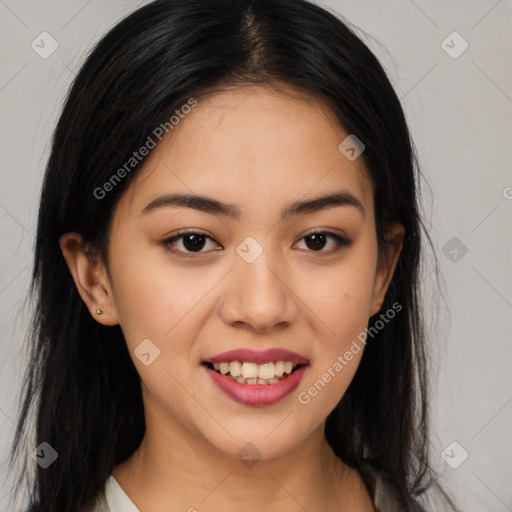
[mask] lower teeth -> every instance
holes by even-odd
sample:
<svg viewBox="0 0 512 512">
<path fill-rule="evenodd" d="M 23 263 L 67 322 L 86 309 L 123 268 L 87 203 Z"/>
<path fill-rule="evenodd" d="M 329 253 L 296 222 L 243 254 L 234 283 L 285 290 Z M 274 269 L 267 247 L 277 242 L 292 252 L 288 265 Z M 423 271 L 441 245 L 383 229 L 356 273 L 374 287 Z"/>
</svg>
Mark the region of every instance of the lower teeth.
<svg viewBox="0 0 512 512">
<path fill-rule="evenodd" d="M 278 383 L 281 379 L 276 378 L 268 379 L 246 379 L 242 377 L 235 377 L 225 375 L 229 378 L 241 384 L 245 384 L 254 385 L 258 384 L 259 385 L 273 384 Z"/>
<path fill-rule="evenodd" d="M 274 384 L 279 382 L 289 375 L 284 375 L 280 378 L 264 379 L 246 379 L 241 376 L 237 377 L 234 377 L 229 374 L 225 374 L 224 376 L 241 384 L 256 385 L 263 385 Z M 222 375 L 221 373 L 217 371 L 218 374 Z"/>
</svg>

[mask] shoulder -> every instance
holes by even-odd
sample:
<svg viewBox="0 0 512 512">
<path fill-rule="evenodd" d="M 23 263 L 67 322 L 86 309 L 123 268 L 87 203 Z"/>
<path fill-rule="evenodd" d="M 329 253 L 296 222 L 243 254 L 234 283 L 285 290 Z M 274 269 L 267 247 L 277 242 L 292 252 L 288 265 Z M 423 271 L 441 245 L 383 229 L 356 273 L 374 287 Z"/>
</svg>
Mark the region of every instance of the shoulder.
<svg viewBox="0 0 512 512">
<path fill-rule="evenodd" d="M 412 497 L 406 502 L 401 496 L 392 480 L 387 472 L 381 469 L 374 463 L 368 460 L 364 460 L 360 465 L 358 469 L 364 481 L 367 486 L 376 508 L 376 512 L 426 512 Z"/>
</svg>

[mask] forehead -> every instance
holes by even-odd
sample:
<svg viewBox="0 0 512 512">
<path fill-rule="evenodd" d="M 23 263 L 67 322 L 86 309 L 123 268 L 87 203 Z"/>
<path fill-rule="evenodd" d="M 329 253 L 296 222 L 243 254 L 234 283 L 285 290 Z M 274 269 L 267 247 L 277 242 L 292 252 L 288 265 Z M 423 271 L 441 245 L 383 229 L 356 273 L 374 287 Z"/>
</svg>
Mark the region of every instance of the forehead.
<svg viewBox="0 0 512 512">
<path fill-rule="evenodd" d="M 256 209 L 276 207 L 294 200 L 341 190 L 345 190 L 358 198 L 368 213 L 372 212 L 373 190 L 362 157 L 350 162 L 337 147 L 348 135 L 335 119 L 326 105 L 313 96 L 293 88 L 276 89 L 258 85 L 231 87 L 196 97 L 197 106 L 175 118 L 173 128 L 152 151 L 122 199 L 140 209 L 157 194 L 175 192 L 203 194 Z"/>
</svg>

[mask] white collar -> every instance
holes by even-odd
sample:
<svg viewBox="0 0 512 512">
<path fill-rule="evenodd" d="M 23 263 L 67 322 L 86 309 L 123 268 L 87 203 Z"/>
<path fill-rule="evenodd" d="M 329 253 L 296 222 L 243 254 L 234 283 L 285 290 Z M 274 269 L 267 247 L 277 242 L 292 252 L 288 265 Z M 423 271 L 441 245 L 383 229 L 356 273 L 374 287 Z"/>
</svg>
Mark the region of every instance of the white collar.
<svg viewBox="0 0 512 512">
<path fill-rule="evenodd" d="M 107 481 L 105 493 L 108 506 L 111 512 L 140 512 L 140 511 L 131 500 L 113 476 L 112 474 Z"/>
</svg>

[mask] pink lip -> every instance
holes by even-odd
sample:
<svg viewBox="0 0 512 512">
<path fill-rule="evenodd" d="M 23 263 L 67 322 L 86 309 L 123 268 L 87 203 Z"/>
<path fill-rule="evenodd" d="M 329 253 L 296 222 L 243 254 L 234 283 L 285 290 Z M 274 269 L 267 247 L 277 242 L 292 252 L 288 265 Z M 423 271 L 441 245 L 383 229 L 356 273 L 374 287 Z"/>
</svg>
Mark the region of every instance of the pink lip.
<svg viewBox="0 0 512 512">
<path fill-rule="evenodd" d="M 259 364 L 268 363 L 266 362 L 288 361 L 300 364 L 308 364 L 309 360 L 300 354 L 287 350 L 276 348 L 260 351 L 256 351 L 249 349 L 237 349 L 222 353 L 202 361 L 212 363 L 229 362 L 233 361 L 248 362 Z"/>
<path fill-rule="evenodd" d="M 287 377 L 275 384 L 252 385 L 248 384 L 241 384 L 211 369 L 207 365 L 202 365 L 214 382 L 224 393 L 237 402 L 247 405 L 258 406 L 262 406 L 271 405 L 280 401 L 290 394 L 298 385 L 303 375 L 306 370 L 307 366 L 301 366 Z M 226 359 L 221 360 L 226 362 Z"/>
</svg>

